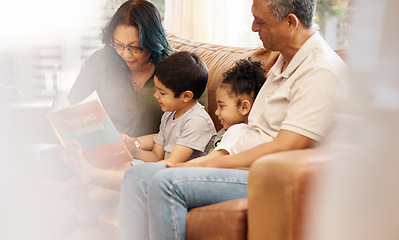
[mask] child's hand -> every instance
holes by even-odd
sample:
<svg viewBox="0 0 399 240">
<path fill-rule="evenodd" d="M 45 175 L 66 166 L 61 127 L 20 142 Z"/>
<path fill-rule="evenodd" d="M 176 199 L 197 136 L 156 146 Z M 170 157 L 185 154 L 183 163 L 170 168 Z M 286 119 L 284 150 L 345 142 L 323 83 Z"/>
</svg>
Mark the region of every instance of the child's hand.
<svg viewBox="0 0 399 240">
<path fill-rule="evenodd" d="M 182 167 L 184 167 L 184 163 L 175 163 L 167 162 L 165 163 L 167 168 Z M 162 162 L 161 160 L 160 162 Z"/>
<path fill-rule="evenodd" d="M 201 162 L 195 162 L 187 161 L 189 162 L 181 163 L 176 163 L 166 162 L 166 167 L 170 168 L 181 167 L 204 167 Z"/>
<path fill-rule="evenodd" d="M 121 134 L 121 139 L 131 154 L 133 155 L 137 150 L 136 144 L 134 143 L 133 138 L 132 138 L 125 134 Z"/>
</svg>

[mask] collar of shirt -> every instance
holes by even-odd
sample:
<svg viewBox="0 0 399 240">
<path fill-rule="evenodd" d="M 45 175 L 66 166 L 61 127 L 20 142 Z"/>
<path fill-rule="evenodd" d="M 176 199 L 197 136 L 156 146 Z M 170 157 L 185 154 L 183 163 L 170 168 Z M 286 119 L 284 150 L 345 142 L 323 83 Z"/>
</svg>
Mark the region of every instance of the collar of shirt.
<svg viewBox="0 0 399 240">
<path fill-rule="evenodd" d="M 299 66 L 309 55 L 309 54 L 314 48 L 315 43 L 318 42 L 321 37 L 319 33 L 316 31 L 302 46 L 294 56 L 293 58 L 287 67 L 284 72 L 281 73 L 281 70 L 285 61 L 283 56 L 280 54 L 276 62 L 270 70 L 268 75 L 269 77 L 269 74 L 273 74 L 275 76 L 274 81 L 277 81 L 282 78 L 289 78 L 295 71 Z"/>
</svg>

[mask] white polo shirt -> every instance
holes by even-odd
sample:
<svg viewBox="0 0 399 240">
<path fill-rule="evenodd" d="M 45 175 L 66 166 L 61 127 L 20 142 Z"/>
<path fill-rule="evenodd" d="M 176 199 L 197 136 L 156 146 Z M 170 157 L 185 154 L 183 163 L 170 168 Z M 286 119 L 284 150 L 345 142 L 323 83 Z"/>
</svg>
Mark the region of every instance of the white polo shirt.
<svg viewBox="0 0 399 240">
<path fill-rule="evenodd" d="M 271 141 L 275 139 L 280 129 L 288 130 L 310 138 L 319 141 L 324 137 L 331 126 L 332 122 L 332 115 L 335 109 L 337 103 L 338 89 L 342 80 L 342 72 L 346 70 L 346 66 L 342 59 L 335 53 L 321 37 L 317 31 L 304 44 L 295 55 L 283 73 L 281 71 L 284 61 L 282 54 L 267 74 L 267 79 L 257 96 L 249 116 L 248 131 L 233 147 L 232 152 L 235 154 L 246 150 L 256 146 L 262 143 Z"/>
</svg>

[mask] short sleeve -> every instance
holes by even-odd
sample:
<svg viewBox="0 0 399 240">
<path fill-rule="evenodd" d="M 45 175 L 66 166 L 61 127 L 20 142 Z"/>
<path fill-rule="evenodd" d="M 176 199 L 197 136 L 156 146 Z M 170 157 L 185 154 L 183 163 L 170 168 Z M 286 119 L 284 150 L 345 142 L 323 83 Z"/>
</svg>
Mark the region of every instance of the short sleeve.
<svg viewBox="0 0 399 240">
<path fill-rule="evenodd" d="M 286 117 L 282 123 L 280 128 L 292 131 L 316 140 L 320 140 L 326 133 L 331 125 L 331 114 L 336 106 L 337 89 L 339 86 L 337 78 L 329 71 L 325 69 L 319 69 L 318 71 L 312 72 L 311 76 L 302 78 L 293 85 L 290 95 L 291 95 L 291 100 L 288 107 Z"/>
<path fill-rule="evenodd" d="M 154 142 L 160 145 L 165 146 L 166 138 L 166 134 L 165 136 L 167 129 L 166 130 L 167 120 L 167 113 L 162 114 L 161 123 L 159 127 L 159 132 L 155 135 L 154 140 Z"/>
<path fill-rule="evenodd" d="M 213 124 L 206 119 L 200 116 L 196 116 L 188 119 L 184 122 L 180 132 L 177 137 L 178 137 L 176 144 L 188 147 L 192 149 L 204 152 L 208 144 L 213 137 L 216 133 Z"/>
<path fill-rule="evenodd" d="M 222 137 L 220 143 L 216 146 L 214 150 L 225 150 L 230 154 L 232 154 L 232 148 L 235 143 L 248 131 L 248 125 L 243 123 L 241 124 L 236 124 L 229 127 Z"/>
</svg>

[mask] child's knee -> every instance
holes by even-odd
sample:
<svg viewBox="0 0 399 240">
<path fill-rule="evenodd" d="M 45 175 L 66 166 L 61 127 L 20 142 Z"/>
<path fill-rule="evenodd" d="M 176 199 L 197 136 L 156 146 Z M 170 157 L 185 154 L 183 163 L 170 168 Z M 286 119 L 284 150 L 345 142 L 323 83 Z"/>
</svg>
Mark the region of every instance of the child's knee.
<svg viewBox="0 0 399 240">
<path fill-rule="evenodd" d="M 138 170 L 139 166 L 140 165 L 132 167 L 131 167 L 127 169 L 124 175 L 123 179 L 124 183 L 125 181 L 129 181 L 136 176 L 137 176 L 137 173 L 141 172 Z"/>
</svg>

